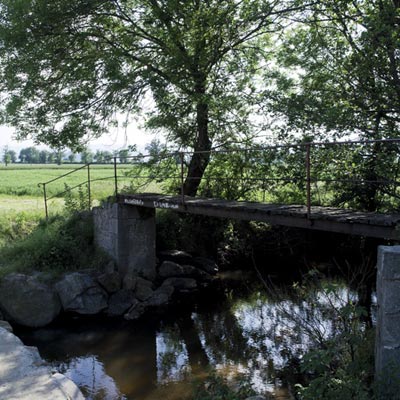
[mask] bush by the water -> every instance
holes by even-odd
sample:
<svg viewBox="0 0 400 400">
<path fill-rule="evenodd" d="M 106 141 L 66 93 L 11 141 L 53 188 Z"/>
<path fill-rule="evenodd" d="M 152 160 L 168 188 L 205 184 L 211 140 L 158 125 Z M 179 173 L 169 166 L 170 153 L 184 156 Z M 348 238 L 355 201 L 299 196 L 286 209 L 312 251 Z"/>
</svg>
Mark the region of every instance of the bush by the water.
<svg viewBox="0 0 400 400">
<path fill-rule="evenodd" d="M 46 271 L 57 274 L 66 270 L 71 270 L 95 267 L 104 263 L 105 255 L 95 248 L 93 237 L 93 226 L 90 214 L 86 213 L 74 213 L 76 214 L 54 216 L 47 221 L 41 220 L 29 234 L 7 243 L 0 248 L 0 277 L 12 272 Z"/>
<path fill-rule="evenodd" d="M 243 377 L 241 380 L 239 376 L 233 381 L 228 382 L 227 379 L 215 373 L 211 373 L 203 383 L 197 384 L 193 400 L 243 400 L 256 394 L 254 390 L 251 388 L 251 384 Z"/>
</svg>

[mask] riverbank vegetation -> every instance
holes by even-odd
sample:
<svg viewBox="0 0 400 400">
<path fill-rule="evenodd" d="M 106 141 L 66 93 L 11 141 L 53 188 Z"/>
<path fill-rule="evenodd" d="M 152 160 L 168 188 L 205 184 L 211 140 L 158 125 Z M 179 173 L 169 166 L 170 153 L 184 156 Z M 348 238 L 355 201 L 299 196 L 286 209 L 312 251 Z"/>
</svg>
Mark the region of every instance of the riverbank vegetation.
<svg viewBox="0 0 400 400">
<path fill-rule="evenodd" d="M 26 214 L 18 214 L 11 219 L 2 218 L 2 229 L 0 233 L 2 240 L 2 245 L 0 249 L 0 278 L 12 272 L 29 273 L 37 271 L 46 273 L 50 276 L 57 276 L 67 271 L 94 268 L 100 270 L 108 259 L 100 250 L 96 249 L 94 244 L 92 220 L 90 214 L 80 213 L 71 214 L 67 213 L 52 217 L 47 221 L 36 216 L 32 219 Z"/>
</svg>

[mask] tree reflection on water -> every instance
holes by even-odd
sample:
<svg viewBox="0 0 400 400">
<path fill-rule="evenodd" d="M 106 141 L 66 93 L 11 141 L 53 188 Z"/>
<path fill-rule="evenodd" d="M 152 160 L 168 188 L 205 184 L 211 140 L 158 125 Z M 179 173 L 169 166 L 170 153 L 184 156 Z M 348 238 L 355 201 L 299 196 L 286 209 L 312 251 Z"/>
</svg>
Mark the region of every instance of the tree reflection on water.
<svg viewBox="0 0 400 400">
<path fill-rule="evenodd" d="M 292 358 L 298 358 L 321 337 L 331 336 L 339 326 L 333 315 L 329 312 L 330 307 L 354 295 L 344 286 L 337 286 L 330 294 L 317 292 L 302 299 L 288 297 L 277 299 L 260 290 L 247 296 L 229 297 L 206 309 L 178 312 L 155 324 L 141 323 L 129 324 L 121 322 L 117 323 L 74 324 L 66 327 L 47 328 L 28 333 L 24 332 L 20 335 L 26 344 L 38 346 L 41 354 L 81 387 L 89 399 L 99 400 L 134 399 L 179 399 L 190 398 L 191 382 L 194 378 L 204 379 L 212 369 L 230 379 L 240 375 L 246 375 L 256 391 L 273 393 L 283 385 L 277 374 Z"/>
</svg>

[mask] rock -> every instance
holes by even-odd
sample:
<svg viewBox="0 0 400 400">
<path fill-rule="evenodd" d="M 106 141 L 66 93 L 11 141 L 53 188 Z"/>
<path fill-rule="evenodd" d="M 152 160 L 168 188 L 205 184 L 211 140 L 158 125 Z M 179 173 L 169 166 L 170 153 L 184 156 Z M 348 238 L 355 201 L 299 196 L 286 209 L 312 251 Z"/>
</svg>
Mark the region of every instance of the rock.
<svg viewBox="0 0 400 400">
<path fill-rule="evenodd" d="M 47 365 L 41 358 L 37 349 L 33 347 L 24 346 L 20 339 L 13 334 L 0 327 L 0 399 L 17 400 L 84 400 L 84 397 L 77 386 L 70 380 L 58 373 L 52 374 L 51 366 Z"/>
<path fill-rule="evenodd" d="M 145 313 L 146 309 L 145 305 L 141 302 L 137 300 L 135 300 L 133 304 L 129 310 L 124 316 L 125 319 L 128 320 L 135 320 L 139 318 Z"/>
<path fill-rule="evenodd" d="M 56 292 L 49 286 L 39 281 L 34 277 L 29 276 L 22 274 L 12 274 L 5 277 L 0 284 L 0 306 L 9 319 L 21 325 L 31 327 L 41 327 L 50 323 L 61 312 L 61 304 Z"/>
<path fill-rule="evenodd" d="M 263 396 L 257 395 L 256 396 L 252 396 L 245 399 L 246 400 L 265 400 L 267 399 Z"/>
<path fill-rule="evenodd" d="M 6 329 L 9 332 L 13 332 L 13 329 L 10 324 L 6 321 L 0 321 L 0 328 Z"/>
<path fill-rule="evenodd" d="M 198 268 L 191 265 L 183 265 L 181 266 L 184 272 L 184 276 L 191 277 L 192 277 L 198 280 L 205 281 L 211 281 L 213 278 L 210 274 L 201 269 Z"/>
<path fill-rule="evenodd" d="M 137 277 L 136 284 L 134 291 L 135 296 L 138 300 L 143 301 L 144 301 L 151 297 L 153 294 L 152 286 L 153 286 L 152 282 L 147 280 L 140 277 Z"/>
<path fill-rule="evenodd" d="M 162 283 L 162 286 L 172 286 L 175 290 L 182 291 L 186 291 L 193 290 L 197 288 L 197 284 L 196 280 L 191 278 L 176 277 L 172 277 L 167 279 Z"/>
<path fill-rule="evenodd" d="M 159 274 L 160 278 L 164 278 L 164 279 L 172 277 L 190 277 L 204 281 L 208 281 L 212 279 L 211 275 L 204 271 L 191 265 L 180 265 L 174 262 L 168 261 L 164 261 L 161 265 L 159 269 Z"/>
<path fill-rule="evenodd" d="M 145 303 L 146 306 L 151 307 L 159 307 L 168 304 L 174 292 L 174 287 L 169 285 L 163 285 L 154 291 L 152 295 Z"/>
<path fill-rule="evenodd" d="M 130 290 L 122 289 L 117 292 L 110 297 L 109 302 L 109 306 L 106 313 L 110 316 L 121 316 L 125 314 L 132 306 L 135 302 L 136 299 L 134 293 Z"/>
<path fill-rule="evenodd" d="M 181 266 L 181 265 L 171 261 L 164 261 L 161 265 L 159 269 L 159 275 L 160 277 L 165 279 L 166 278 L 177 276 L 182 276 L 183 274 L 183 270 Z"/>
<path fill-rule="evenodd" d="M 97 280 L 100 284 L 107 292 L 111 294 L 117 292 L 121 287 L 122 280 L 118 272 L 114 271 L 112 272 L 108 272 L 104 273 L 97 277 Z"/>
<path fill-rule="evenodd" d="M 79 272 L 76 272 L 65 275 L 63 279 L 56 284 L 55 287 L 59 294 L 63 307 L 65 311 L 73 311 L 82 314 L 95 314 L 107 308 L 108 295 L 96 282 L 91 276 Z"/>
<path fill-rule="evenodd" d="M 193 265 L 211 275 L 215 275 L 218 271 L 218 267 L 216 263 L 212 260 L 204 257 L 194 257 L 192 261 Z"/>
<path fill-rule="evenodd" d="M 137 282 L 137 276 L 127 275 L 123 278 L 122 288 L 125 289 L 130 290 L 134 290 L 136 286 Z"/>
<path fill-rule="evenodd" d="M 4 320 L 4 316 L 1 311 L 0 309 L 0 320 Z"/>
<path fill-rule="evenodd" d="M 112 272 L 116 271 L 115 265 L 114 261 L 109 261 L 104 267 L 104 273 L 112 273 Z"/>
<path fill-rule="evenodd" d="M 178 264 L 191 264 L 192 259 L 191 255 L 183 251 L 177 250 L 167 250 L 159 253 L 159 259 L 162 261 L 170 261 L 174 262 Z"/>
</svg>

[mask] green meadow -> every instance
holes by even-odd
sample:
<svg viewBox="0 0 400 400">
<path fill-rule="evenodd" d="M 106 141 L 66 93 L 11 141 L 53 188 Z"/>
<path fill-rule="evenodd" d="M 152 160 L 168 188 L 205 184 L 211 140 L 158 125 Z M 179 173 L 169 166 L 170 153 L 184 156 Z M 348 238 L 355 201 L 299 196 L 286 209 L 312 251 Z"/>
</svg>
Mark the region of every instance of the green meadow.
<svg viewBox="0 0 400 400">
<path fill-rule="evenodd" d="M 81 185 L 86 190 L 88 171 L 86 167 L 78 170 L 66 176 L 61 176 L 83 166 L 76 164 L 53 165 L 43 164 L 10 164 L 6 166 L 0 166 L 0 213 L 37 212 L 44 212 L 43 183 L 56 179 L 52 182 L 46 184 L 46 190 L 47 196 L 52 198 L 49 201 L 49 210 L 53 212 L 61 209 L 64 203 L 64 194 L 66 187 L 72 188 Z M 105 164 L 94 164 L 90 166 L 91 196 L 95 202 L 113 195 L 115 190 L 114 173 L 114 166 Z M 117 171 L 118 185 L 119 190 L 125 189 L 131 185 L 132 179 L 129 175 L 132 171 L 132 166 L 126 165 L 118 165 Z M 155 183 L 143 187 L 143 191 L 159 191 Z M 135 179 L 136 186 L 145 180 Z M 73 195 L 77 195 L 78 189 L 73 189 Z"/>
</svg>

